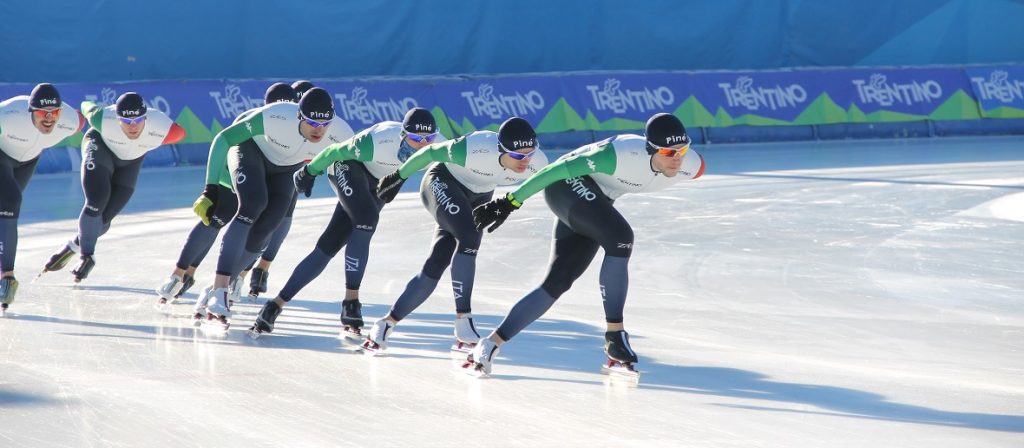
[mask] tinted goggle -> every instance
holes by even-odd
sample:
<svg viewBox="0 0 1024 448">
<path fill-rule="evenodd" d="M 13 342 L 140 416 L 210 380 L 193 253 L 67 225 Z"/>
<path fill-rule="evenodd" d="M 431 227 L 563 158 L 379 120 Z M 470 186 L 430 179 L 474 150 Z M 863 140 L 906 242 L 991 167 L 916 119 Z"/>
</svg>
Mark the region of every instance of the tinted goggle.
<svg viewBox="0 0 1024 448">
<path fill-rule="evenodd" d="M 523 160 L 528 158 L 533 157 L 536 152 L 539 145 L 535 146 L 535 149 L 527 153 L 521 153 L 510 150 L 503 146 L 499 141 L 498 148 L 500 153 L 508 154 L 511 158 L 517 160 Z"/>
<path fill-rule="evenodd" d="M 315 128 L 320 128 L 329 126 L 332 120 L 316 120 L 309 118 L 305 116 L 300 112 L 299 116 L 302 121 L 307 124 Z"/>
<path fill-rule="evenodd" d="M 146 119 L 146 115 L 142 115 L 137 117 L 118 117 L 119 121 L 124 124 L 129 125 L 135 125 L 144 122 Z"/>
<path fill-rule="evenodd" d="M 669 157 L 673 157 L 677 155 L 683 155 L 690 149 L 690 142 L 687 137 L 687 141 L 683 142 L 683 147 L 677 149 L 668 147 L 663 147 L 657 146 L 650 142 L 647 142 L 648 153 L 651 154 L 657 153 Z"/>
<path fill-rule="evenodd" d="M 424 142 L 431 143 L 437 138 L 438 134 L 437 132 L 425 135 L 421 135 L 413 133 L 406 132 L 406 136 L 411 140 L 416 143 Z"/>
<path fill-rule="evenodd" d="M 30 110 L 37 119 L 40 120 L 50 119 L 51 118 L 55 120 L 59 119 L 62 109 L 60 108 L 31 108 Z"/>
</svg>

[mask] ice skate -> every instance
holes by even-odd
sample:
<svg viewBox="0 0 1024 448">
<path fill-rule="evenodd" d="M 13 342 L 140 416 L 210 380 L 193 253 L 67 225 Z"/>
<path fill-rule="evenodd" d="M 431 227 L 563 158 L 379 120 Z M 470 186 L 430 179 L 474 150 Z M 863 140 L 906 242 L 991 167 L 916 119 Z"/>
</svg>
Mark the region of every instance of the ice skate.
<svg viewBox="0 0 1024 448">
<path fill-rule="evenodd" d="M 450 349 L 454 352 L 465 353 L 470 353 L 477 344 L 481 338 L 476 329 L 471 315 L 466 315 L 456 319 L 454 323 L 454 332 L 455 340 Z"/>
<path fill-rule="evenodd" d="M 207 304 L 214 288 L 210 286 L 205 288 L 198 298 L 195 304 L 192 319 L 194 327 L 199 328 L 202 326 L 207 317 Z"/>
<path fill-rule="evenodd" d="M 175 299 L 180 298 L 184 294 L 194 285 L 195 281 L 193 276 L 188 274 L 184 274 L 182 281 L 182 285 L 178 292 L 174 296 Z"/>
<path fill-rule="evenodd" d="M 241 302 L 241 278 L 237 276 L 232 278 L 229 284 L 227 289 L 228 293 L 228 304 L 230 308 L 230 306 Z"/>
<path fill-rule="evenodd" d="M 376 355 L 387 349 L 389 341 L 388 339 L 393 331 L 394 327 L 387 319 L 382 318 L 375 322 L 365 340 L 361 346 L 363 352 L 370 355 Z"/>
<path fill-rule="evenodd" d="M 32 280 L 34 281 L 47 272 L 57 271 L 63 269 L 73 257 L 77 253 L 80 251 L 80 247 L 72 241 L 71 240 L 56 253 L 52 255 L 44 267 L 44 269 Z"/>
<path fill-rule="evenodd" d="M 76 284 L 87 278 L 91 271 L 95 266 L 95 261 L 93 255 L 81 255 L 79 264 L 71 271 L 74 277 L 74 281 Z"/>
<path fill-rule="evenodd" d="M 489 338 L 483 338 L 467 356 L 466 360 L 462 363 L 461 368 L 466 373 L 476 377 L 486 377 L 490 375 L 494 358 L 496 357 L 500 349 L 494 341 Z"/>
<path fill-rule="evenodd" d="M 281 307 L 273 300 L 270 300 L 265 303 L 252 326 L 249 330 L 249 335 L 253 340 L 257 339 L 264 333 L 272 333 L 276 319 L 282 311 Z"/>
<path fill-rule="evenodd" d="M 19 282 L 13 277 L 5 277 L 0 280 L 0 317 L 6 317 L 9 306 L 15 300 L 15 296 L 19 285 Z"/>
<path fill-rule="evenodd" d="M 628 333 L 623 330 L 611 331 L 605 333 L 605 344 L 604 348 L 608 359 L 606 363 L 602 365 L 601 372 L 610 376 L 628 379 L 635 381 L 639 381 L 640 373 L 635 366 L 638 361 L 638 357 L 632 349 L 629 342 Z"/>
<path fill-rule="evenodd" d="M 248 298 L 250 302 L 256 302 L 259 294 L 267 292 L 267 287 L 269 272 L 261 268 L 257 267 L 252 270 L 250 276 L 250 288 Z"/>
<path fill-rule="evenodd" d="M 179 293 L 183 285 L 183 279 L 172 274 L 167 281 L 155 290 L 159 298 L 156 306 L 157 306 L 158 311 L 165 311 L 169 309 L 169 306 L 174 304 Z"/>
<path fill-rule="evenodd" d="M 344 300 L 341 305 L 342 310 L 340 315 L 340 319 L 342 326 L 342 336 L 358 340 L 362 339 L 363 335 L 361 329 L 364 325 L 361 313 L 361 304 L 357 298 L 353 300 Z"/>
</svg>

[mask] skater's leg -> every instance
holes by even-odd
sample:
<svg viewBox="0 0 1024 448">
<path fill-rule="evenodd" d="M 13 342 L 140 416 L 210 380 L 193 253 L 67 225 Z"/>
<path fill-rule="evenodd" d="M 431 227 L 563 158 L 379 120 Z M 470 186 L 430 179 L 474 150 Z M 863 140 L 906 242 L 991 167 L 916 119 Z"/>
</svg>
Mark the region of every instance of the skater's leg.
<svg viewBox="0 0 1024 448">
<path fill-rule="evenodd" d="M 27 162 L 18 162 L 0 151 L 0 272 L 3 277 L 13 277 L 14 273 L 18 239 L 18 222 L 24 190 L 29 182 L 38 162 L 39 158 L 37 157 Z"/>
<path fill-rule="evenodd" d="M 556 219 L 552 244 L 551 260 L 547 274 L 541 286 L 528 294 L 515 304 L 493 334 L 502 342 L 509 340 L 545 313 L 561 295 L 569 289 L 575 280 L 584 273 L 597 252 L 599 245 L 587 237 L 576 233 L 561 221 Z"/>
</svg>

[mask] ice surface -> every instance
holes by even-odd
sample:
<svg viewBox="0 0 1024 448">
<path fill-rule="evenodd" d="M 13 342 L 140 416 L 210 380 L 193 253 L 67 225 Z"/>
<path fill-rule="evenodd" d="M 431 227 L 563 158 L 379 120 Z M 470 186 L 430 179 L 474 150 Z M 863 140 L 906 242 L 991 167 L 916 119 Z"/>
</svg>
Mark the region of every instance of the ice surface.
<svg viewBox="0 0 1024 448">
<path fill-rule="evenodd" d="M 285 309 L 273 334 L 252 342 L 245 333 L 259 306 L 238 304 L 232 330 L 220 338 L 191 328 L 190 305 L 179 305 L 171 318 L 154 312 L 155 288 L 167 278 L 194 218 L 188 207 L 203 185 L 201 168 L 144 170 L 134 199 L 98 244 L 96 270 L 77 290 L 66 271 L 47 274 L 34 284 L 29 282 L 52 252 L 73 235 L 82 199 L 77 175 L 36 175 L 25 196 L 17 267 L 22 286 L 9 318 L 0 321 L 0 447 L 540 446 L 791 447 L 1022 447 L 1024 433 L 1024 143 L 1020 137 L 703 146 L 709 173 L 700 180 L 657 193 L 623 197 L 616 204 L 636 230 L 625 322 L 644 371 L 640 386 L 632 387 L 601 376 L 603 317 L 597 285 L 598 261 L 548 313 L 503 348 L 490 378 L 480 380 L 458 372 L 450 352 L 454 305 L 446 278 L 428 301 L 397 328 L 385 357 L 355 355 L 337 338 L 345 263 L 336 261 Z M 517 299 L 540 283 L 546 268 L 553 215 L 537 197 L 485 239 L 479 255 L 473 315 L 482 331 L 493 329 Z M 384 313 L 425 259 L 433 225 L 415 194 L 405 192 L 386 208 L 373 243 L 362 294 L 367 325 Z M 270 293 L 276 292 L 325 227 L 334 203 L 322 178 L 315 198 L 300 200 L 291 233 L 270 272 Z M 203 266 L 188 301 L 212 278 L 213 255 Z"/>
</svg>

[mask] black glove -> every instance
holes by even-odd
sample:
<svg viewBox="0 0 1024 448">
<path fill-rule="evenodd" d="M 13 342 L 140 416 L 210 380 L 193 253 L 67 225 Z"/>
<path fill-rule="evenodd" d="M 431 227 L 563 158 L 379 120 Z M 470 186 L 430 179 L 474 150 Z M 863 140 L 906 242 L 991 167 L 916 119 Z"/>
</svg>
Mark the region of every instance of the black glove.
<svg viewBox="0 0 1024 448">
<path fill-rule="evenodd" d="M 205 225 L 209 226 L 212 218 L 216 212 L 219 188 L 216 184 L 207 184 L 204 188 L 203 192 L 193 204 L 193 210 L 200 218 Z"/>
<path fill-rule="evenodd" d="M 392 173 L 385 176 L 379 180 L 377 188 L 377 195 L 384 203 L 388 203 L 392 201 L 400 190 L 406 179 L 401 177 L 398 171 Z"/>
<path fill-rule="evenodd" d="M 294 185 L 298 193 L 303 193 L 307 198 L 310 197 L 316 176 L 309 173 L 307 169 L 308 165 L 305 165 L 295 172 L 293 176 Z"/>
<path fill-rule="evenodd" d="M 474 221 L 476 225 L 477 230 L 481 231 L 489 225 L 488 232 L 492 232 L 502 224 L 513 211 L 519 208 L 508 195 L 501 198 L 495 199 L 478 207 L 473 210 Z"/>
</svg>

